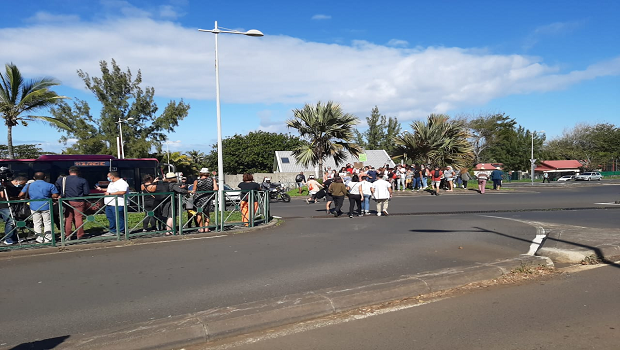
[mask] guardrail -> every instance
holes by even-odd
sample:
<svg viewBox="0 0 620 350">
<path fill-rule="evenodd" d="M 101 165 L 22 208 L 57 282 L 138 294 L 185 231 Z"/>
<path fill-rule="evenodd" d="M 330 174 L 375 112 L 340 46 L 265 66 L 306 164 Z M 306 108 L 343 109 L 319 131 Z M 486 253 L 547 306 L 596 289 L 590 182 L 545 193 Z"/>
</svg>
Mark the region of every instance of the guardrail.
<svg viewBox="0 0 620 350">
<path fill-rule="evenodd" d="M 212 231 L 220 232 L 239 226 L 252 227 L 270 221 L 270 210 L 268 193 L 261 191 L 242 192 L 237 191 L 223 191 L 225 204 L 220 212 L 218 191 L 199 191 L 192 195 L 184 195 L 171 192 L 161 193 L 131 193 L 120 196 L 95 195 L 83 197 L 52 199 L 0 201 L 9 205 L 10 209 L 0 209 L 5 225 L 0 225 L 0 250 L 31 248 L 43 246 L 61 246 L 107 240 L 128 240 L 143 236 L 184 235 Z M 30 205 L 39 202 L 48 206 L 49 210 L 30 210 Z M 35 228 L 34 224 L 48 221 L 52 224 L 47 227 Z M 15 243 L 11 245 L 3 244 L 7 238 L 11 238 Z"/>
</svg>

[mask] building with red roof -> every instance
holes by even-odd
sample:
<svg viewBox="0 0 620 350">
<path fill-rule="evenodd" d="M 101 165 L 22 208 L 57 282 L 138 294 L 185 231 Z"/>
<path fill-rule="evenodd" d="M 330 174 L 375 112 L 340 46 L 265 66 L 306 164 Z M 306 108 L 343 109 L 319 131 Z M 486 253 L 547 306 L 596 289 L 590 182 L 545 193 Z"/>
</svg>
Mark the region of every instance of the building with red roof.
<svg viewBox="0 0 620 350">
<path fill-rule="evenodd" d="M 583 166 L 583 164 L 576 160 L 544 160 L 546 161 L 541 161 L 539 165 L 535 168 L 535 172 L 544 173 L 544 172 L 553 173 L 578 173 Z"/>
</svg>

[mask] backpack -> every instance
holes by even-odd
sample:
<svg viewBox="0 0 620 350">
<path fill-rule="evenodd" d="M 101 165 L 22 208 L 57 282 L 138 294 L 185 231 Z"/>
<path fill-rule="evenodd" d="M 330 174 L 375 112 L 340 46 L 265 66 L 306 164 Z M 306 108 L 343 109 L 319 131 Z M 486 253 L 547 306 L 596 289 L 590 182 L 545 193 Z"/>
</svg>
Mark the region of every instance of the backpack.
<svg viewBox="0 0 620 350">
<path fill-rule="evenodd" d="M 165 199 L 168 196 L 165 194 L 159 194 L 162 193 L 169 192 L 170 190 L 169 183 L 161 181 L 156 182 L 156 187 L 155 194 L 153 196 L 156 202 L 158 203 Z"/>
<path fill-rule="evenodd" d="M 295 179 L 296 182 L 302 182 L 303 180 L 303 176 L 300 174 L 298 174 Z"/>
<path fill-rule="evenodd" d="M 439 178 L 440 176 L 440 172 L 439 170 L 435 170 L 434 173 L 434 175 L 432 175 L 436 178 Z"/>
</svg>

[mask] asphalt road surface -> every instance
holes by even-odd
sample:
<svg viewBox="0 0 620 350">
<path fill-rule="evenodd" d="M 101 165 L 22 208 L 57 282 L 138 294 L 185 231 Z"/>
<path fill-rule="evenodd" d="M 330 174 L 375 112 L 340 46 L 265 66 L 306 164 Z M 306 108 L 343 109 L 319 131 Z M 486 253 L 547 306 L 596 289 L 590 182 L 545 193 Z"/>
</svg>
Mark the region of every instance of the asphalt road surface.
<svg viewBox="0 0 620 350">
<path fill-rule="evenodd" d="M 318 327 L 285 327 L 249 337 L 238 337 L 236 343 L 221 343 L 217 346 L 193 346 L 187 350 L 226 349 L 246 350 L 323 349 L 355 350 L 364 349 L 420 350 L 429 349 L 435 350 L 450 349 L 526 350 L 543 349 L 547 350 L 618 349 L 620 342 L 620 304 L 617 299 L 620 288 L 619 270 L 617 266 L 606 266 L 575 273 L 565 273 L 552 279 L 516 286 L 498 286 L 413 307 L 359 319 L 327 321 Z"/>
<path fill-rule="evenodd" d="M 520 222 L 474 214 L 450 214 L 464 209 L 491 210 L 543 203 L 547 208 L 595 206 L 595 202 L 610 201 L 620 186 L 590 186 L 579 189 L 551 190 L 546 194 L 539 192 L 516 193 L 502 192 L 485 195 L 454 195 L 395 198 L 390 206 L 390 213 L 422 212 L 445 213 L 441 215 L 395 215 L 387 217 L 339 218 L 326 217 L 308 218 L 317 214 L 318 204 L 314 208 L 297 199 L 289 204 L 276 203 L 273 207 L 274 214 L 289 217 L 281 226 L 253 233 L 206 239 L 190 239 L 179 241 L 9 259 L 0 258 L 0 294 L 0 326 L 4 331 L 0 337 L 0 346 L 13 345 L 48 338 L 98 330 L 142 321 L 324 288 L 346 286 L 444 268 L 482 263 L 515 256 L 527 252 L 536 232 L 533 227 Z M 598 222 L 613 220 L 602 216 Z"/>
</svg>

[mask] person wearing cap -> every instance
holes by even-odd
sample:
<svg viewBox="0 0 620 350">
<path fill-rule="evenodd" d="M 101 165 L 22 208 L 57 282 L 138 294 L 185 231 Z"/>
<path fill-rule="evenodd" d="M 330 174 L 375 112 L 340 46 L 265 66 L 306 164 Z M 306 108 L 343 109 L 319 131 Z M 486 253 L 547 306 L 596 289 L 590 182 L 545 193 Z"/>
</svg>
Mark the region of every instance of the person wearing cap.
<svg viewBox="0 0 620 350">
<path fill-rule="evenodd" d="M 219 189 L 218 185 L 210 175 L 211 175 L 208 168 L 202 168 L 199 173 L 199 178 L 194 181 L 192 189 L 192 193 L 195 194 L 194 201 L 195 208 L 202 208 L 202 213 L 197 213 L 196 218 L 198 227 L 202 227 L 197 232 L 209 232 L 208 227 L 210 223 L 210 211 L 212 199 L 214 195 L 213 191 L 218 191 Z M 197 191 L 202 192 L 197 194 Z"/>
<path fill-rule="evenodd" d="M 310 205 L 310 202 L 316 203 L 317 201 L 316 196 L 317 192 L 324 187 L 316 181 L 314 175 L 310 174 L 308 178 L 307 184 L 309 193 L 309 198 L 306 199 L 306 203 Z"/>
<path fill-rule="evenodd" d="M 104 194 L 105 194 L 104 202 L 106 206 L 105 211 L 110 227 L 110 231 L 102 236 L 117 236 L 124 233 L 125 229 L 125 217 L 124 212 L 125 200 L 124 196 L 129 190 L 129 186 L 127 182 L 120 177 L 118 172 L 112 171 L 107 174 L 107 179 L 109 182 L 108 186 Z M 117 219 L 118 217 L 118 228 L 116 225 Z"/>
</svg>

